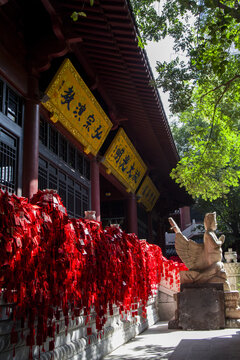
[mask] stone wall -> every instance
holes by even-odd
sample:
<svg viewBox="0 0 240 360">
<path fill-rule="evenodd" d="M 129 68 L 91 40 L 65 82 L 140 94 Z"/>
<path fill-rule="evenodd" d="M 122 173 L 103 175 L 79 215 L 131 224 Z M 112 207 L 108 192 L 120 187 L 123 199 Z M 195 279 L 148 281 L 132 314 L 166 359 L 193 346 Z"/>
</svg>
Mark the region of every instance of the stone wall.
<svg viewBox="0 0 240 360">
<path fill-rule="evenodd" d="M 69 327 L 66 329 L 63 315 L 56 323 L 59 327 L 59 331 L 55 338 L 55 349 L 48 352 L 50 339 L 44 345 L 44 352 L 42 346 L 40 346 L 40 355 L 38 346 L 34 346 L 32 350 L 33 355 L 33 359 L 48 360 L 74 360 L 78 359 L 91 360 L 100 359 L 104 356 L 140 333 L 159 320 L 168 320 L 174 316 L 175 308 L 175 304 L 173 300 L 173 294 L 178 291 L 176 282 L 170 285 L 166 279 L 162 279 L 159 289 L 155 293 L 153 297 L 149 299 L 147 306 L 147 315 L 145 319 L 142 315 L 142 309 L 139 303 L 133 304 L 134 311 L 138 314 L 131 317 L 131 311 L 127 314 L 123 313 L 119 314 L 119 308 L 115 306 L 113 309 L 113 315 L 108 315 L 108 319 L 103 331 L 97 333 L 95 325 L 95 316 L 94 311 L 92 311 L 89 324 L 85 325 L 86 317 L 83 315 L 69 321 Z M 11 343 L 11 332 L 13 323 L 11 319 L 11 309 L 14 304 L 5 304 L 2 299 L 0 302 L 0 311 L 2 315 L 0 318 L 0 360 L 28 360 L 30 348 L 26 346 L 26 338 L 28 334 L 28 327 L 21 329 L 20 323 L 15 324 L 18 335 L 18 341 L 14 347 Z M 88 335 L 87 328 L 92 328 L 92 333 Z"/>
<path fill-rule="evenodd" d="M 176 307 L 176 303 L 174 299 L 174 292 L 162 286 L 160 286 L 158 294 L 158 311 L 159 319 L 162 321 L 168 321 L 174 317 L 175 315 Z"/>
<path fill-rule="evenodd" d="M 59 332 L 55 338 L 55 349 L 52 351 L 48 351 L 51 338 L 44 344 L 45 353 L 41 345 L 39 358 L 39 346 L 33 346 L 33 358 L 43 360 L 51 360 L 52 358 L 60 360 L 66 359 L 70 360 L 79 359 L 100 359 L 105 355 L 137 335 L 159 320 L 158 307 L 158 294 L 148 300 L 146 320 L 142 315 L 141 305 L 137 304 L 137 311 L 138 315 L 134 316 L 123 314 L 119 314 L 119 308 L 115 306 L 113 309 L 113 315 L 109 316 L 103 331 L 97 333 L 95 325 L 95 315 L 92 311 L 90 318 L 90 322 L 85 326 L 86 317 L 83 315 L 74 319 L 69 321 L 69 325 L 66 333 L 65 321 L 63 316 L 56 323 L 59 327 Z M 11 305 L 2 303 L 1 308 L 3 316 L 0 321 L 0 360 L 13 360 L 15 351 L 15 360 L 27 360 L 29 357 L 29 348 L 25 344 L 25 340 L 28 333 L 28 328 L 21 329 L 20 323 L 16 323 L 16 329 L 18 333 L 18 342 L 14 347 L 11 343 L 11 331 L 13 323 L 11 319 Z M 92 328 L 92 333 L 88 335 L 87 328 Z"/>
</svg>

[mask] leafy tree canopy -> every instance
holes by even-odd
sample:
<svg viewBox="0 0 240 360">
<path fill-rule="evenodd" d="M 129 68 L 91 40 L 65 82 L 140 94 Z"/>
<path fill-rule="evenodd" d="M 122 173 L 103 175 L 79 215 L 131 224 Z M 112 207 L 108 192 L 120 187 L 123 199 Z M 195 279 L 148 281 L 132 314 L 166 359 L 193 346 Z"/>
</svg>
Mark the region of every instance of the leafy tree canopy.
<svg viewBox="0 0 240 360">
<path fill-rule="evenodd" d="M 166 1 L 138 0 L 131 0 L 143 42 L 149 40 L 157 41 L 169 35 L 174 38 L 174 48 L 176 52 L 184 52 L 187 60 L 182 62 L 179 57 L 169 62 L 157 63 L 158 77 L 155 84 L 170 93 L 170 108 L 173 113 L 178 114 L 178 120 L 173 127 L 173 133 L 175 128 L 175 138 L 182 146 L 180 152 L 182 157 L 176 168 L 172 172 L 171 176 L 194 197 L 213 200 L 226 195 L 234 187 L 239 187 L 240 169 L 240 140 L 239 136 L 240 118 L 240 5 L 238 1 L 222 0 L 170 0 Z M 184 132 L 188 133 L 188 141 L 184 143 Z"/>
<path fill-rule="evenodd" d="M 222 197 L 212 201 L 205 201 L 201 199 L 198 199 L 192 209 L 196 211 L 201 214 L 202 214 L 201 218 L 203 219 L 206 213 L 216 211 L 217 215 L 218 231 L 225 234 L 226 238 L 225 242 L 223 246 L 223 250 L 226 251 L 230 247 L 234 248 L 240 254 L 240 191 L 240 187 L 235 188 L 231 188 L 228 194 Z"/>
<path fill-rule="evenodd" d="M 192 103 L 192 97 L 193 91 L 196 85 L 208 82 L 210 76 L 215 75 L 221 83 L 221 76 L 225 77 L 224 82 L 240 81 L 240 5 L 237 0 L 165 0 L 131 0 L 132 5 L 140 32 L 143 43 L 149 40 L 159 41 L 169 35 L 174 39 L 174 50 L 178 53 L 184 53 L 188 61 L 181 61 L 179 56 L 169 63 L 163 62 L 157 62 L 157 68 L 159 75 L 156 81 L 157 86 L 161 87 L 164 91 L 170 91 L 170 108 L 173 113 L 178 113 L 187 109 Z M 227 68 L 233 63 L 239 64 L 235 68 L 235 72 L 227 75 Z"/>
<path fill-rule="evenodd" d="M 240 250 L 240 187 L 239 185 L 235 187 L 231 186 L 226 194 L 220 194 L 219 197 L 213 200 L 209 201 L 207 195 L 205 200 L 201 197 L 197 198 L 195 203 L 192 209 L 199 215 L 201 215 L 201 219 L 204 219 L 204 213 L 216 211 L 218 223 L 218 231 L 223 232 L 226 236 L 226 240 L 223 247 L 225 252 L 228 247 L 232 247 L 239 252 Z M 196 147 L 192 138 L 196 129 L 204 137 L 209 131 L 209 124 L 200 116 L 191 116 L 189 121 L 189 114 L 184 113 L 179 120 L 174 122 L 172 125 L 172 130 L 179 153 L 183 157 L 195 151 Z M 214 169 L 210 170 L 216 178 L 216 166 Z M 220 150 L 226 152 L 222 148 Z M 211 144 L 209 144 L 210 148 Z"/>
<path fill-rule="evenodd" d="M 222 87 L 215 91 L 211 91 L 203 97 L 201 86 L 194 91 L 195 102 L 188 109 L 179 115 L 177 123 L 173 124 L 173 134 L 177 143 L 181 145 L 180 151 L 181 159 L 171 174 L 172 178 L 183 187 L 194 197 L 201 197 L 206 200 L 208 199 L 212 200 L 227 194 L 232 186 L 239 187 L 240 169 L 240 119 L 239 115 L 240 111 L 240 84 L 234 83 L 223 95 Z M 187 141 L 184 132 L 188 133 Z"/>
</svg>

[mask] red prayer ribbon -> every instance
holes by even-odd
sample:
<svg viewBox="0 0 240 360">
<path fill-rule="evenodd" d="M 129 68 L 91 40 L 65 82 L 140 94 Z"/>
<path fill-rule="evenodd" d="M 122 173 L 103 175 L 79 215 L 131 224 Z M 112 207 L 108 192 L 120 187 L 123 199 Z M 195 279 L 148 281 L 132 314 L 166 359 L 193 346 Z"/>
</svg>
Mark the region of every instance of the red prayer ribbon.
<svg viewBox="0 0 240 360">
<path fill-rule="evenodd" d="M 26 198 L 10 195 L 1 191 L 0 198 L 0 213 L 1 229 L 0 236 L 1 246 L 0 285 L 5 302 L 17 304 L 13 308 L 13 316 L 14 320 L 21 319 L 22 329 L 24 322 L 28 322 L 29 333 L 26 340 L 31 349 L 33 345 L 43 345 L 48 336 L 53 339 L 49 344 L 49 350 L 54 349 L 55 334 L 59 332 L 59 322 L 61 310 L 65 318 L 65 324 L 67 328 L 70 318 L 78 317 L 83 310 L 87 323 L 90 318 L 90 309 L 94 307 L 96 314 L 96 329 L 101 331 L 107 319 L 108 314 L 113 315 L 113 304 L 118 305 L 121 313 L 128 314 L 137 315 L 138 304 L 142 305 L 143 317 L 146 317 L 146 305 L 148 300 L 156 291 L 163 274 L 172 284 L 175 280 L 179 283 L 179 270 L 187 270 L 184 264 L 163 258 L 160 246 L 149 244 L 144 240 L 139 240 L 135 234 L 128 234 L 117 227 L 107 227 L 103 229 L 101 223 L 93 220 L 79 219 L 70 219 L 64 206 L 58 194 L 53 190 L 43 190 L 34 195 L 30 203 Z M 17 343 L 18 335 L 13 324 L 11 336 L 11 343 Z M 86 332 L 89 337 L 92 333 L 92 329 L 88 327 Z M 33 325 L 35 319 L 37 324 L 36 333 Z"/>
</svg>

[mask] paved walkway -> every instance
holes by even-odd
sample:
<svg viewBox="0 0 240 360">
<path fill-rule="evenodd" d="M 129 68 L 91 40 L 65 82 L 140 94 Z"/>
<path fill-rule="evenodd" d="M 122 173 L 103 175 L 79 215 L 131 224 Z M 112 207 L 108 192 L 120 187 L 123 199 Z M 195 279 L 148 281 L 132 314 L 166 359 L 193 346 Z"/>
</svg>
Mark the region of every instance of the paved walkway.
<svg viewBox="0 0 240 360">
<path fill-rule="evenodd" d="M 103 359 L 106 360 L 150 360 L 154 359 L 185 360 L 240 360 L 240 329 L 228 329 L 209 331 L 196 331 L 168 330 L 167 322 L 158 322 L 150 328 L 127 343 L 120 347 Z"/>
</svg>

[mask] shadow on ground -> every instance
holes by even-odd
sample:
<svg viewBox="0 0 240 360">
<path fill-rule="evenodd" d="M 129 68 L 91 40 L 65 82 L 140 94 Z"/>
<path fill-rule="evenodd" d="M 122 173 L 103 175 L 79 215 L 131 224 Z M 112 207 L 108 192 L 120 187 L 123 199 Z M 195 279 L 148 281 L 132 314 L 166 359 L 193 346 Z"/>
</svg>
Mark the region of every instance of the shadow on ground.
<svg viewBox="0 0 240 360">
<path fill-rule="evenodd" d="M 166 359 L 170 359 L 170 357 L 175 348 L 173 347 L 166 347 L 155 345 L 147 345 L 145 346 L 138 346 L 134 348 L 134 354 L 118 355 L 108 355 L 108 359 L 115 360 L 140 360 L 145 359 L 143 360 L 158 359 L 162 359 L 160 360 Z"/>
<path fill-rule="evenodd" d="M 107 358 L 109 360 L 152 360 L 157 359 L 161 360 L 165 359 L 174 360 L 240 360 L 240 331 L 233 335 L 225 335 L 225 334 L 215 337 L 208 337 L 200 339 L 194 339 L 194 331 L 188 332 L 189 336 L 191 334 L 192 339 L 183 339 L 179 342 L 178 346 L 166 347 L 154 344 L 144 345 L 142 346 L 138 344 L 141 336 L 130 341 L 132 345 L 129 354 L 109 354 Z M 158 331 L 160 337 L 162 332 L 156 327 L 151 333 L 155 333 Z M 150 328 L 146 333 L 149 335 Z M 162 333 L 165 333 L 164 328 Z M 133 345 L 136 341 L 136 346 Z"/>
<path fill-rule="evenodd" d="M 203 339 L 185 339 L 181 340 L 179 344 L 169 358 L 169 360 L 240 360 L 240 333 L 239 331 L 234 335 L 224 335 L 222 336 Z"/>
</svg>

